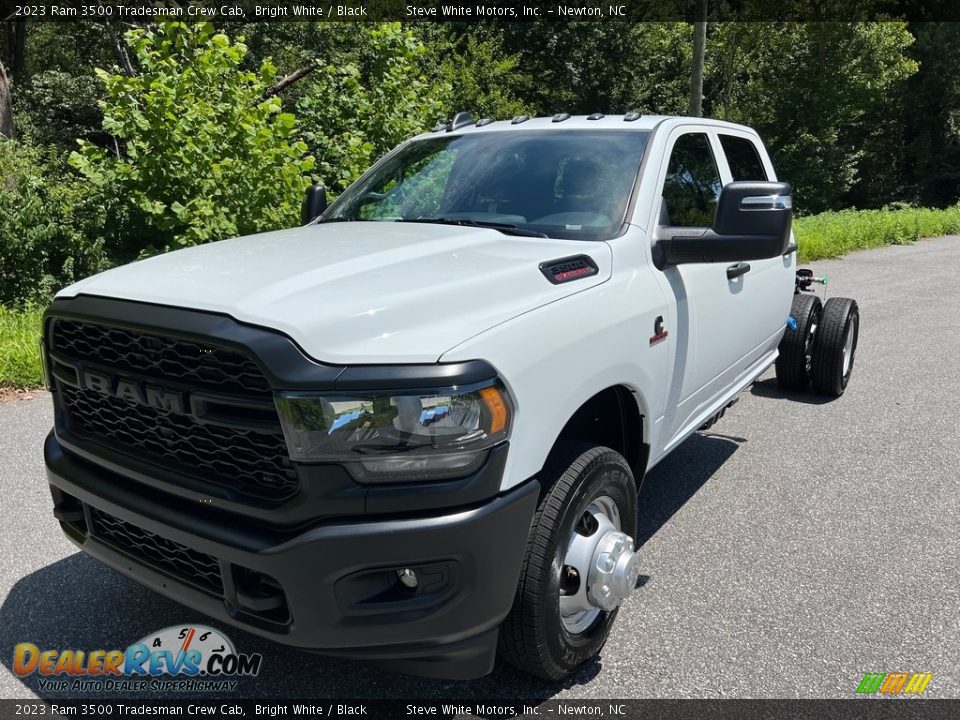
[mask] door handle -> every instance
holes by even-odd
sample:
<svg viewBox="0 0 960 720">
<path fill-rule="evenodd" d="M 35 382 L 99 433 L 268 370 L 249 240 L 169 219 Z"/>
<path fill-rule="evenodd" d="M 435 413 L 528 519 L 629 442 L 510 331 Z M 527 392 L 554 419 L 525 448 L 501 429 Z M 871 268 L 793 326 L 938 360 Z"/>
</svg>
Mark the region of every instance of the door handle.
<svg viewBox="0 0 960 720">
<path fill-rule="evenodd" d="M 726 273 L 728 280 L 732 280 L 745 274 L 750 271 L 751 267 L 749 263 L 740 262 L 729 266 L 726 269 Z"/>
</svg>

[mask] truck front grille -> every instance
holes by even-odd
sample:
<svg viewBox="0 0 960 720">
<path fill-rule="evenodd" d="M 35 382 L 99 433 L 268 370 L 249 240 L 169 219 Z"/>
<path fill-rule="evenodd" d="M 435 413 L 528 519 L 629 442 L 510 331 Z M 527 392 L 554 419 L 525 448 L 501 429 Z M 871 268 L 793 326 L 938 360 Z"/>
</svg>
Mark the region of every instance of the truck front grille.
<svg viewBox="0 0 960 720">
<path fill-rule="evenodd" d="M 93 536 L 118 550 L 131 556 L 139 562 L 164 572 L 181 581 L 186 582 L 213 594 L 222 596 L 224 591 L 219 561 L 215 558 L 154 534 L 88 505 L 92 523 L 91 532 Z"/>
<path fill-rule="evenodd" d="M 141 461 L 146 461 L 202 484 L 207 483 L 228 489 L 245 502 L 284 500 L 297 492 L 299 485 L 272 402 L 270 386 L 250 357 L 228 348 L 56 317 L 51 324 L 50 347 L 57 389 L 67 428 L 79 443 L 94 442 Z M 194 417 L 189 399 L 183 403 L 182 412 L 116 396 L 84 386 L 81 367 L 119 378 L 129 378 L 182 392 L 187 399 L 194 391 L 219 399 L 233 416 L 225 422 Z"/>
<path fill-rule="evenodd" d="M 178 381 L 194 387 L 230 393 L 253 394 L 270 397 L 271 388 L 253 361 L 241 353 L 227 348 L 125 329 L 63 319 L 55 319 L 53 350 L 70 358 L 95 360 L 98 364 L 119 369 L 126 369 L 161 380 Z"/>
</svg>

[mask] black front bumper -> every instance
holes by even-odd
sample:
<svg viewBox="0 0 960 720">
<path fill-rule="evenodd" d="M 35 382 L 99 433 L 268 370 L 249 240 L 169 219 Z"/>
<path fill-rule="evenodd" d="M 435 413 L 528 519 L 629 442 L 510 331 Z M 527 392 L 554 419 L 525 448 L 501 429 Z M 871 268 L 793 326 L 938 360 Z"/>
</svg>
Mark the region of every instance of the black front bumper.
<svg viewBox="0 0 960 720">
<path fill-rule="evenodd" d="M 152 589 L 219 620 L 282 643 L 330 654 L 378 661 L 400 671 L 437 677 L 466 678 L 484 675 L 492 668 L 498 626 L 510 609 L 539 488 L 533 480 L 500 496 L 462 508 L 435 510 L 429 515 L 360 519 L 328 519 L 294 531 L 255 526 L 192 501 L 161 502 L 139 483 L 65 450 L 52 432 L 45 444 L 45 459 L 57 516 L 66 535 L 89 554 Z M 149 561 L 158 550 L 173 548 L 187 558 L 202 558 L 222 582 L 199 585 L 195 578 L 185 581 L 174 565 Z M 150 542 L 149 552 L 139 552 L 112 540 L 120 534 L 98 532 L 107 517 L 112 528 L 135 534 L 137 543 Z M 397 570 L 414 568 L 420 580 L 415 590 L 400 583 Z"/>
</svg>

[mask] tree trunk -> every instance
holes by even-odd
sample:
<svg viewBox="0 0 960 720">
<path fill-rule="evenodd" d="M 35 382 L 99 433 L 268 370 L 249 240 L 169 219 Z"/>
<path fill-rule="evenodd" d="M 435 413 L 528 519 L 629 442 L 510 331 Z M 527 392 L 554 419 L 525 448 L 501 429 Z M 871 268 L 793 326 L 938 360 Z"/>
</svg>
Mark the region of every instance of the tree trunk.
<svg viewBox="0 0 960 720">
<path fill-rule="evenodd" d="M 11 75 L 13 79 L 21 85 L 25 84 L 27 80 L 26 73 L 25 50 L 26 38 L 26 21 L 21 19 L 13 22 L 12 45 L 12 54 Z"/>
<path fill-rule="evenodd" d="M 15 132 L 12 108 L 12 98 L 10 84 L 2 62 L 0 62 L 0 135 L 11 138 L 15 137 Z"/>
<path fill-rule="evenodd" d="M 691 79 L 691 89 L 688 115 L 696 117 L 702 116 L 703 76 L 706 32 L 706 20 L 707 4 L 706 0 L 700 0 L 698 11 L 698 16 L 702 19 L 694 23 L 694 36 L 693 59 Z"/>
<path fill-rule="evenodd" d="M 137 75 L 130 58 L 125 42 L 121 36 L 110 22 L 106 22 L 105 24 L 111 37 L 119 64 L 124 73 L 132 77 Z"/>
</svg>

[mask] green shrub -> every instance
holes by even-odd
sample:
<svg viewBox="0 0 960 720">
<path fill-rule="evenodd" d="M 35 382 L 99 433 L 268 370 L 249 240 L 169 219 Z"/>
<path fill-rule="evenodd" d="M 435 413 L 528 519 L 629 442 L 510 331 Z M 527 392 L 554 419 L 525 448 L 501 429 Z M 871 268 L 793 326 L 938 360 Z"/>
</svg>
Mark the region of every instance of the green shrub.
<svg viewBox="0 0 960 720">
<path fill-rule="evenodd" d="M 0 305 L 0 386 L 26 387 L 40 384 L 42 380 L 39 350 L 39 340 L 41 333 L 42 310 L 36 307 L 30 307 L 22 311 L 16 311 Z"/>
<path fill-rule="evenodd" d="M 829 212 L 798 218 L 794 222 L 794 231 L 799 247 L 799 261 L 807 261 L 838 256 L 852 251 L 892 244 L 907 244 L 921 238 L 960 233 L 960 205 L 944 209 L 910 208 L 871 210 L 848 210 Z"/>
<path fill-rule="evenodd" d="M 124 35 L 137 60 L 138 76 L 110 74 L 97 69 L 106 89 L 103 129 L 117 141 L 107 149 L 83 141 L 69 161 L 105 196 L 121 199 L 110 211 L 114 225 L 107 250 L 119 261 L 140 255 L 293 225 L 298 222 L 300 201 L 314 163 L 303 140 L 296 139 L 297 121 L 293 114 L 282 112 L 279 97 L 265 97 L 277 74 L 268 58 L 254 71 L 244 69 L 247 48 L 240 37 L 234 40 L 205 23 L 192 24 L 168 22 L 151 29 L 134 29 Z"/>
<path fill-rule="evenodd" d="M 42 148 L 0 138 L 0 304 L 43 303 L 57 289 L 106 267 L 99 229 L 105 223 L 102 208 L 86 184 L 70 174 L 56 149 Z"/>
</svg>

